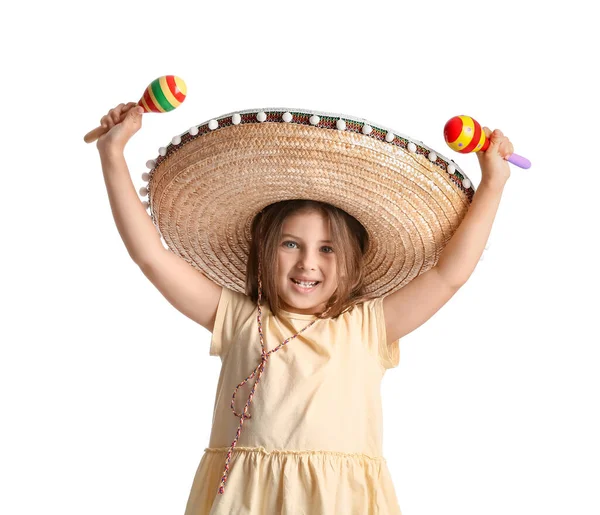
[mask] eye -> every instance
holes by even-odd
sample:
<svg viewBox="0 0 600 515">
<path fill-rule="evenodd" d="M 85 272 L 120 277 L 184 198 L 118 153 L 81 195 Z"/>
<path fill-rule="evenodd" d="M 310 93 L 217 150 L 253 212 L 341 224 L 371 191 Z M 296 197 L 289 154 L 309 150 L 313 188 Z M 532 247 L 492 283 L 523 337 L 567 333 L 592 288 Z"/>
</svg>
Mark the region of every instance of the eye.
<svg viewBox="0 0 600 515">
<path fill-rule="evenodd" d="M 290 244 L 297 245 L 297 243 L 291 240 L 288 240 L 282 243 L 284 244 L 282 245 L 287 246 L 288 242 Z M 325 253 L 333 253 L 333 251 L 332 247 L 326 246 L 322 247 L 322 248 L 331 250 L 330 251 Z M 288 248 L 292 248 L 290 247 L 285 247 Z"/>
</svg>

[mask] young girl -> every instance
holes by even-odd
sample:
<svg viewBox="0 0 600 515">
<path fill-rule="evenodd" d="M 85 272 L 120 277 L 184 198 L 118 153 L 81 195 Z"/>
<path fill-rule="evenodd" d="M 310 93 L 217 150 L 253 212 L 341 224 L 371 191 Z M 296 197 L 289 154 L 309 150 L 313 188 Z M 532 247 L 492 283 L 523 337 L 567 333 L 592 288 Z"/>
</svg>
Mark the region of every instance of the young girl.
<svg viewBox="0 0 600 515">
<path fill-rule="evenodd" d="M 399 364 L 399 339 L 424 323 L 448 301 L 471 275 L 485 247 L 509 171 L 507 160 L 514 148 L 500 130 L 483 129 L 492 142 L 486 153 L 477 153 L 483 177 L 476 193 L 460 169 L 417 141 L 356 119 L 297 111 L 247 111 L 230 114 L 196 127 L 179 136 L 152 161 L 149 183 L 151 218 L 135 193 L 123 155 L 125 144 L 141 126 L 141 112 L 131 103 L 118 105 L 100 120 L 108 131 L 97 143 L 115 222 L 133 261 L 175 307 L 213 333 L 209 353 L 222 359 L 209 445 L 201 459 L 189 496 L 185 515 L 245 513 L 260 514 L 401 514 L 382 448 L 382 421 L 380 383 L 385 371 Z M 169 248 L 162 246 L 157 227 Z"/>
</svg>

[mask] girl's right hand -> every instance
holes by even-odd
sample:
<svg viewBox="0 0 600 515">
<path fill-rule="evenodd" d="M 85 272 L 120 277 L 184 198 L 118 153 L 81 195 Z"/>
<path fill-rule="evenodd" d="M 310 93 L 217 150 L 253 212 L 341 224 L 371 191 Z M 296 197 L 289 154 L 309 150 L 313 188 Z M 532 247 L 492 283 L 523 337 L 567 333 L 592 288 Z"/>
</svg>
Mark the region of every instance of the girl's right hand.
<svg viewBox="0 0 600 515">
<path fill-rule="evenodd" d="M 138 106 L 136 102 L 130 102 L 126 104 L 122 103 L 112 109 L 104 116 L 100 120 L 101 126 L 110 129 L 104 134 L 98 138 L 96 147 L 101 151 L 111 149 L 115 149 L 119 151 L 123 151 L 125 146 L 131 137 L 141 128 L 142 114 L 139 110 L 143 112 L 143 108 Z"/>
</svg>

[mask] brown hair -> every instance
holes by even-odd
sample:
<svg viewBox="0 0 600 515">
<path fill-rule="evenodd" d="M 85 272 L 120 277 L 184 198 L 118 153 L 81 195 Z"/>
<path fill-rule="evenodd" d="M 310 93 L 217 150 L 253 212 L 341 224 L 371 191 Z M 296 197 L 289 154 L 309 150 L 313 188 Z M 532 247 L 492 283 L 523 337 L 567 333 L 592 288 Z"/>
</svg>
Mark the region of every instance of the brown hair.
<svg viewBox="0 0 600 515">
<path fill-rule="evenodd" d="M 252 222 L 251 231 L 251 241 L 246 273 L 246 293 L 256 304 L 258 300 L 258 252 L 261 251 L 262 283 L 262 295 L 261 304 L 268 303 L 273 315 L 277 316 L 280 305 L 276 282 L 278 262 L 277 256 L 284 220 L 293 214 L 315 212 L 320 213 L 329 223 L 337 267 L 338 279 L 338 287 L 328 301 L 324 312 L 317 314 L 318 318 L 335 318 L 355 305 L 374 297 L 364 293 L 364 276 L 363 259 L 369 247 L 369 235 L 361 223 L 355 218 L 344 211 L 330 204 L 306 199 L 293 199 L 279 202 L 269 205 L 256 215 Z M 262 248 L 258 249 L 261 241 Z"/>
</svg>

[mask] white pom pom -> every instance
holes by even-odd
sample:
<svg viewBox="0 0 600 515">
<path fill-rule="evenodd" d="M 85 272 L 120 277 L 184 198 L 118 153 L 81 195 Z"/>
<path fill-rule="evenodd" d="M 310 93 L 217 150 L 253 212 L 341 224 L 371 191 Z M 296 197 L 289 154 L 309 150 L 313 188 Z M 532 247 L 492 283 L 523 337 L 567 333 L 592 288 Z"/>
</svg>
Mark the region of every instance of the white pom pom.
<svg viewBox="0 0 600 515">
<path fill-rule="evenodd" d="M 256 119 L 260 122 L 264 122 L 267 118 L 266 112 L 262 111 L 258 113 L 257 112 Z"/>
<path fill-rule="evenodd" d="M 149 169 L 153 169 L 156 165 L 156 164 L 155 160 L 148 160 L 146 163 L 146 167 Z"/>
<path fill-rule="evenodd" d="M 433 162 L 435 162 L 437 159 L 437 154 L 435 152 L 431 151 L 428 156 L 428 159 Z"/>
<path fill-rule="evenodd" d="M 142 204 L 145 209 L 148 209 L 149 205 L 150 204 L 146 201 L 143 201 Z"/>
<path fill-rule="evenodd" d="M 237 113 L 236 113 L 232 115 L 232 123 L 235 125 L 237 125 L 241 123 L 241 115 Z"/>
<path fill-rule="evenodd" d="M 315 126 L 319 124 L 320 120 L 320 117 L 316 115 L 313 115 L 309 118 L 309 122 L 313 125 Z"/>
<path fill-rule="evenodd" d="M 198 126 L 194 126 L 189 129 L 189 134 L 192 136 L 194 136 L 198 134 L 199 130 Z"/>
<path fill-rule="evenodd" d="M 447 170 L 450 174 L 454 174 L 456 170 L 456 167 L 454 165 L 450 164 L 449 164 L 447 168 Z"/>
<path fill-rule="evenodd" d="M 385 139 L 387 142 L 391 142 L 394 140 L 395 136 L 392 131 L 388 131 L 386 134 Z"/>
<path fill-rule="evenodd" d="M 485 250 L 488 250 L 490 246 L 490 244 L 491 243 L 487 242 L 485 248 Z"/>
<path fill-rule="evenodd" d="M 150 177 L 150 175 L 146 172 L 145 171 L 142 175 L 142 180 L 145 180 L 143 181 L 148 182 Z"/>
<path fill-rule="evenodd" d="M 287 123 L 291 122 L 293 118 L 293 115 L 289 112 L 285 112 L 282 116 L 283 121 Z"/>
<path fill-rule="evenodd" d="M 336 122 L 336 127 L 338 130 L 342 130 L 342 131 L 346 129 L 346 124 L 345 120 L 340 118 Z"/>
<path fill-rule="evenodd" d="M 409 142 L 407 147 L 410 152 L 415 153 L 417 149 L 416 145 L 412 142 Z"/>
<path fill-rule="evenodd" d="M 210 130 L 214 130 L 218 128 L 218 124 L 217 120 L 213 119 L 209 121 L 208 126 Z"/>
<path fill-rule="evenodd" d="M 371 133 L 373 129 L 372 128 L 370 125 L 366 124 L 364 124 L 362 129 L 362 133 L 367 135 Z"/>
<path fill-rule="evenodd" d="M 463 186 L 467 189 L 470 188 L 471 184 L 470 180 L 466 178 L 462 180 L 462 181 Z"/>
<path fill-rule="evenodd" d="M 165 147 L 160 147 L 158 151 L 160 156 L 165 156 L 167 152 L 167 148 Z"/>
<path fill-rule="evenodd" d="M 148 189 L 145 187 L 143 187 L 139 189 L 139 195 L 143 197 L 147 196 L 148 194 Z"/>
<path fill-rule="evenodd" d="M 179 145 L 181 142 L 181 136 L 177 135 L 178 136 L 174 136 L 171 141 L 173 145 Z"/>
</svg>

